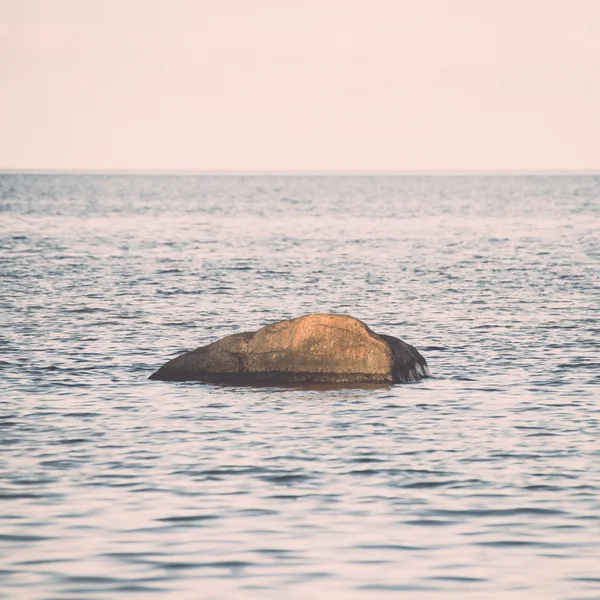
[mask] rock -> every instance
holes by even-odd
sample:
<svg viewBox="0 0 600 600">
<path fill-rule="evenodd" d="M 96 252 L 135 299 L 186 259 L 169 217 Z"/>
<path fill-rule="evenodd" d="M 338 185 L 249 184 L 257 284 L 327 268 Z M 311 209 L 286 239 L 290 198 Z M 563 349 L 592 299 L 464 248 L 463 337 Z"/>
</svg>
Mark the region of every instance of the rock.
<svg viewBox="0 0 600 600">
<path fill-rule="evenodd" d="M 199 381 L 229 384 L 274 384 L 355 383 L 393 383 L 415 381 L 429 375 L 426 361 L 414 347 L 395 337 L 375 334 L 363 322 L 350 316 L 330 314 L 313 314 L 268 325 L 254 332 L 234 334 L 170 360 L 152 375 L 149 379 L 169 381 Z"/>
</svg>

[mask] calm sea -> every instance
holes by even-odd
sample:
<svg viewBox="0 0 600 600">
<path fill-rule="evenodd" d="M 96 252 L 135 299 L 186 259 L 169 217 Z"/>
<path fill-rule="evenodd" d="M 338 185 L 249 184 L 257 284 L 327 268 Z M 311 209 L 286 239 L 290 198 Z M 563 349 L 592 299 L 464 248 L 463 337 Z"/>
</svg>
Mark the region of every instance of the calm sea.
<svg viewBox="0 0 600 600">
<path fill-rule="evenodd" d="M 600 176 L 177 176 L 0 174 L 1 203 L 0 598 L 42 600 L 124 598 L 274 600 L 425 598 L 600 599 Z M 422 382 L 377 389 L 322 390 L 226 387 L 147 381 L 147 377 L 167 359 L 228 334 L 312 312 L 347 313 L 363 320 L 376 331 L 397 336 L 416 346 L 428 360 L 433 377 Z"/>
</svg>

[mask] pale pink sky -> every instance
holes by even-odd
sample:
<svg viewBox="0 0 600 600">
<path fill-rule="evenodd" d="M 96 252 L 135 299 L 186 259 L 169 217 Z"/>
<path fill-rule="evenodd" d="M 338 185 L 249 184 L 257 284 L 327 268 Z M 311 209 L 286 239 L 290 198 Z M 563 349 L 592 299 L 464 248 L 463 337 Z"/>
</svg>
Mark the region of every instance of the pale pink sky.
<svg viewBox="0 0 600 600">
<path fill-rule="evenodd" d="M 0 0 L 0 168 L 90 169 L 370 171 L 453 170 L 600 170 L 600 0 Z"/>
</svg>

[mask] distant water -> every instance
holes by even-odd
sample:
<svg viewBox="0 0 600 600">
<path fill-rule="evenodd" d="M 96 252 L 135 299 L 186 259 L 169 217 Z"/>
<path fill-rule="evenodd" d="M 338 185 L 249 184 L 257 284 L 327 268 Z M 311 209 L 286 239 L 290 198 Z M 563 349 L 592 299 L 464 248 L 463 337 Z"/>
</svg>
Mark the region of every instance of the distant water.
<svg viewBox="0 0 600 600">
<path fill-rule="evenodd" d="M 600 176 L 451 177 L 115 176 L 0 174 L 1 295 L 0 506 L 0 597 L 14 599 L 274 599 L 469 598 L 600 599 Z M 147 376 L 170 357 L 228 334 L 311 312 L 345 312 L 362 319 L 376 331 L 398 336 L 421 349 L 435 377 L 419 383 L 372 390 L 309 390 L 233 388 L 148 381 Z"/>
</svg>

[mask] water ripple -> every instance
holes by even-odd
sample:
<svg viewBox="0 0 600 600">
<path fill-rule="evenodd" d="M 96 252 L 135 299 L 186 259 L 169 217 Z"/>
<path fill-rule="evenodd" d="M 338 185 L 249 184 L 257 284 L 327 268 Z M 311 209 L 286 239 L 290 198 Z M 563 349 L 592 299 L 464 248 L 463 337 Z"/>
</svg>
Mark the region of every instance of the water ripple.
<svg viewBox="0 0 600 600">
<path fill-rule="evenodd" d="M 253 177 L 0 174 L 2 292 L 0 436 L 0 598 L 130 597 L 275 599 L 404 597 L 561 599 L 597 597 L 600 557 L 598 337 L 600 330 L 600 177 L 560 177 Z M 146 377 L 169 357 L 235 332 L 254 329 L 268 322 L 316 311 L 351 313 L 378 331 L 399 336 L 420 348 L 432 367 L 433 378 L 405 386 L 255 388 L 149 382 Z"/>
</svg>

